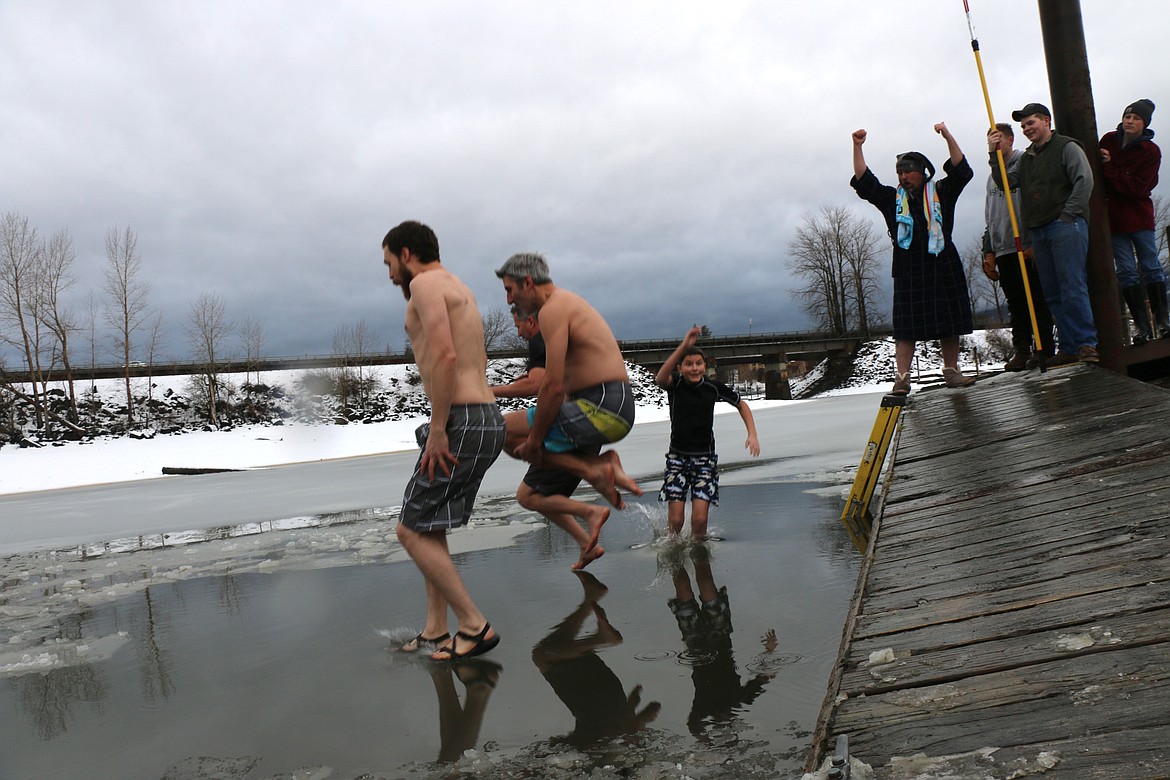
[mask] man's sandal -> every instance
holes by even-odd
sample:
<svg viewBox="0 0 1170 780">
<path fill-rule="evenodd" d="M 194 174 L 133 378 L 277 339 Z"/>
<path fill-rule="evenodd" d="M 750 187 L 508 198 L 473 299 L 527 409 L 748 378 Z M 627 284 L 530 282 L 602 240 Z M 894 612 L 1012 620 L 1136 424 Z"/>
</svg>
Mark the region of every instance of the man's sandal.
<svg viewBox="0 0 1170 780">
<path fill-rule="evenodd" d="M 450 639 L 450 634 L 446 632 L 438 636 L 431 638 L 425 637 L 421 631 L 413 638 L 402 644 L 398 651 L 405 653 L 413 653 L 421 651 L 425 645 L 430 645 L 437 648 L 440 644 Z M 414 644 L 414 649 L 407 649 L 406 645 Z"/>
<path fill-rule="evenodd" d="M 457 661 L 485 654 L 494 648 L 499 644 L 500 638 L 498 634 L 490 638 L 485 637 L 491 628 L 490 623 L 486 623 L 478 634 L 473 635 L 460 631 L 456 632 L 455 639 L 432 655 L 432 659 L 438 661 Z M 463 653 L 456 653 L 454 641 L 459 639 L 473 643 L 470 649 Z M 439 657 L 438 654 L 445 654 L 445 657 Z"/>
</svg>

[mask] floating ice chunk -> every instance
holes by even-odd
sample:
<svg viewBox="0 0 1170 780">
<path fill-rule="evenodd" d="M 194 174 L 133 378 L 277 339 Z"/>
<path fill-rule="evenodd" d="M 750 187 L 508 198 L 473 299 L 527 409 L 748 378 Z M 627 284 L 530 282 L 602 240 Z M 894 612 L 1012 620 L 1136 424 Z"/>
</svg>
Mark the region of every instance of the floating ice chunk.
<svg viewBox="0 0 1170 780">
<path fill-rule="evenodd" d="M 61 667 L 91 663 L 108 659 L 129 641 L 127 632 L 118 633 L 83 641 L 60 640 L 54 643 L 51 649 L 43 649 L 39 652 L 0 652 L 0 677 L 21 675 Z"/>
</svg>

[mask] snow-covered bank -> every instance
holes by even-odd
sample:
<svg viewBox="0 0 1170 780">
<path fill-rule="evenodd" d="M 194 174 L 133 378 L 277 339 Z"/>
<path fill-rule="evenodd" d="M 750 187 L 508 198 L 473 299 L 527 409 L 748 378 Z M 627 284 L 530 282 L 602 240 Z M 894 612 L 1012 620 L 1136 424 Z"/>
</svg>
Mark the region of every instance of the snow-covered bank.
<svg viewBox="0 0 1170 780">
<path fill-rule="evenodd" d="M 352 411 L 349 422 L 337 413 L 337 400 L 326 395 L 309 394 L 304 388 L 317 372 L 301 370 L 271 371 L 252 379 L 281 400 L 281 414 L 270 421 L 215 430 L 188 422 L 178 432 L 164 433 L 152 426 L 132 434 L 105 434 L 79 441 L 42 441 L 39 447 L 0 446 L 0 495 L 161 477 L 163 467 L 194 469 L 247 469 L 338 459 L 417 449 L 414 431 L 427 418 L 428 406 L 414 365 L 394 365 L 365 369 L 381 389 L 367 411 Z M 646 370 L 631 366 L 631 376 L 639 402 L 638 415 L 642 423 L 667 419 L 664 396 Z M 170 405 L 184 408 L 191 378 L 184 376 L 155 377 L 149 384 L 150 397 L 168 399 Z M 94 382 L 89 398 L 97 398 L 103 406 L 112 407 L 125 397 L 122 380 L 110 379 Z M 504 384 L 523 371 L 523 360 L 497 360 L 489 368 L 489 383 Z M 243 387 L 249 380 L 243 375 L 224 375 L 225 387 Z M 147 396 L 146 380 L 136 380 L 135 395 Z M 521 401 L 503 401 L 504 408 L 520 408 Z"/>
<path fill-rule="evenodd" d="M 398 400 L 391 405 L 401 410 L 395 419 L 344 424 L 292 422 L 238 426 L 229 430 L 194 430 L 145 438 L 106 436 L 82 442 L 59 442 L 36 448 L 0 447 L 0 495 L 161 477 L 163 467 L 202 469 L 254 469 L 286 464 L 332 460 L 416 449 L 414 431 L 425 419 L 425 399 L 421 399 L 421 387 L 409 378 L 414 366 L 389 366 L 373 369 Z M 850 377 L 817 397 L 886 391 L 892 379 L 893 342 L 886 339 L 866 343 L 855 359 Z M 668 409 L 645 369 L 634 367 L 631 372 L 642 396 L 636 415 L 639 424 L 668 420 Z M 998 369 L 1002 364 L 983 331 L 966 338 L 962 364 L 965 371 Z M 919 383 L 941 380 L 938 345 L 920 344 L 914 380 Z M 266 372 L 262 381 L 293 396 L 303 371 Z M 154 379 L 154 395 L 179 394 L 188 382 L 187 377 L 161 377 Z M 494 361 L 492 383 L 504 383 L 521 370 L 522 361 Z M 822 376 L 824 363 L 791 385 L 797 396 Z M 117 398 L 122 386 L 119 379 L 96 382 L 99 396 Z M 751 401 L 754 410 L 791 402 Z M 716 412 L 735 414 L 731 407 L 720 403 Z M 243 377 L 228 377 L 229 381 L 243 385 Z"/>
<path fill-rule="evenodd" d="M 416 450 L 414 430 L 427 419 L 421 416 L 395 421 L 341 426 L 297 424 L 279 426 L 249 425 L 226 431 L 199 431 L 140 440 L 121 437 L 33 449 L 0 448 L 0 495 L 162 477 L 162 467 L 233 469 L 250 469 Z M 668 420 L 668 409 L 661 406 L 638 406 L 638 425 Z M 752 409 L 762 409 L 794 402 L 750 401 Z M 723 404 L 719 414 L 736 413 L 732 407 Z"/>
</svg>

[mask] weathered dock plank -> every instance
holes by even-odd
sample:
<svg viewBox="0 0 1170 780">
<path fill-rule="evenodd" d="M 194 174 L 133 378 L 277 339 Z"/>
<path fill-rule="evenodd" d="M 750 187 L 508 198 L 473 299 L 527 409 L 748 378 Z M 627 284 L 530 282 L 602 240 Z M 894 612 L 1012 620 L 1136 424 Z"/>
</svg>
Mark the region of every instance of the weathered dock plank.
<svg viewBox="0 0 1170 780">
<path fill-rule="evenodd" d="M 1044 774 L 1046 778 L 1170 778 L 1170 413 L 1170 392 L 1093 367 L 1079 366 L 1047 372 L 997 376 L 962 391 L 939 390 L 916 394 L 902 416 L 868 561 L 863 569 L 808 767 L 818 766 L 838 734 L 849 734 L 852 755 L 874 767 L 878 777 L 1005 778 Z"/>
</svg>

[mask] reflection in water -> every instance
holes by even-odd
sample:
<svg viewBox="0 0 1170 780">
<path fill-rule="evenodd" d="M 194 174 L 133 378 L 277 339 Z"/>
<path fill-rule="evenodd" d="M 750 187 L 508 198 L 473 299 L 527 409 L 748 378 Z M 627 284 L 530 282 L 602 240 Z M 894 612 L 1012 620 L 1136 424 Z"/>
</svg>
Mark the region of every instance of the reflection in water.
<svg viewBox="0 0 1170 780">
<path fill-rule="evenodd" d="M 440 736 L 441 743 L 438 761 L 445 763 L 455 762 L 467 751 L 475 746 L 489 699 L 498 681 L 502 669 L 500 665 L 485 659 L 470 659 L 454 664 L 430 664 L 432 680 L 438 697 Z M 456 677 L 465 687 L 464 702 L 461 706 L 454 682 Z"/>
<path fill-rule="evenodd" d="M 565 736 L 549 740 L 553 744 L 564 742 L 578 748 L 588 747 L 608 738 L 637 731 L 656 718 L 662 705 L 652 701 L 639 711 L 641 685 L 636 685 L 627 697 L 622 683 L 597 653 L 598 649 L 620 645 L 624 639 L 611 624 L 598 602 L 608 591 L 591 573 L 576 571 L 584 591 L 582 603 L 533 648 L 532 657 L 536 666 L 577 721 L 574 730 Z M 596 618 L 596 631 L 582 636 L 583 623 L 592 616 Z"/>
<path fill-rule="evenodd" d="M 175 691 L 170 669 L 170 652 L 159 640 L 160 633 L 169 633 L 169 623 L 170 619 L 165 610 L 156 610 L 151 588 L 147 588 L 143 594 L 144 612 L 143 619 L 146 624 L 142 627 L 139 654 L 142 665 L 142 689 L 144 697 L 147 701 L 154 701 L 159 698 L 169 698 Z"/>
<path fill-rule="evenodd" d="M 225 615 L 242 616 L 247 602 L 247 592 L 237 577 L 230 574 L 226 574 L 218 579 L 218 593 L 220 607 Z"/>
<path fill-rule="evenodd" d="M 679 660 L 691 666 L 695 693 L 687 724 L 692 734 L 704 742 L 710 742 L 709 730 L 714 726 L 728 723 L 760 695 L 771 674 L 758 674 L 743 683 L 735 665 L 731 639 L 732 627 L 730 607 L 726 587 L 716 587 L 711 569 L 709 548 L 703 544 L 692 544 L 689 549 L 689 556 L 694 568 L 697 597 L 681 555 L 684 548 L 674 544 L 663 551 L 660 560 L 670 566 L 676 596 L 667 602 L 677 621 L 686 649 Z M 774 629 L 770 629 L 761 640 L 766 653 L 771 654 L 778 645 Z"/>
<path fill-rule="evenodd" d="M 39 673 L 22 675 L 19 682 L 21 707 L 35 726 L 41 740 L 49 741 L 65 734 L 76 706 L 83 702 L 103 702 L 109 694 L 109 684 L 90 664 L 80 664 L 55 668 Z M 70 615 L 60 619 L 54 639 L 66 643 L 62 648 L 69 647 L 69 651 L 60 648 L 57 653 L 70 655 L 75 652 L 75 643 L 83 639 L 85 615 Z"/>
<path fill-rule="evenodd" d="M 22 707 L 29 716 L 42 740 L 49 741 L 63 735 L 67 731 L 73 708 L 80 702 L 101 702 L 108 696 L 109 685 L 89 664 L 51 669 L 43 673 L 23 675 L 20 680 L 20 700 Z"/>
<path fill-rule="evenodd" d="M 502 622 L 537 633 L 486 657 L 505 665 L 507 673 L 429 665 L 372 681 L 369 671 L 385 663 L 385 647 L 371 632 L 371 622 L 398 626 L 409 620 L 412 588 L 422 588 L 406 565 L 381 565 L 382 557 L 335 555 L 339 543 L 382 545 L 385 528 L 354 528 L 348 537 L 297 536 L 296 547 L 242 545 L 233 554 L 212 546 L 197 555 L 159 552 L 60 566 L 52 556 L 0 561 L 0 601 L 0 777 L 88 780 L 100 764 L 101 776 L 135 780 L 200 776 L 215 761 L 249 757 L 261 777 L 287 777 L 306 767 L 332 766 L 336 777 L 354 778 L 373 767 L 410 763 L 411 778 L 481 776 L 487 767 L 506 766 L 518 777 L 545 777 L 555 763 L 566 778 L 613 765 L 615 774 L 652 776 L 660 765 L 718 765 L 720 777 L 749 777 L 753 766 L 800 767 L 840 636 L 840 624 L 856 579 L 857 555 L 838 519 L 840 492 L 812 492 L 808 485 L 756 484 L 724 488 L 724 511 L 735 520 L 731 541 L 707 545 L 720 560 L 696 566 L 680 544 L 680 594 L 668 563 L 648 585 L 659 542 L 637 552 L 663 514 L 650 501 L 644 517 L 615 525 L 601 585 L 593 576 L 565 576 L 559 537 L 540 532 L 519 538 L 511 548 L 470 553 L 459 561 L 490 600 L 511 605 Z M 734 620 L 741 636 L 724 633 L 716 647 L 675 642 L 667 598 L 693 603 L 697 620 L 720 585 L 735 593 Z M 783 642 L 775 652 L 762 655 L 756 638 L 771 626 Z M 745 705 L 750 678 L 781 672 L 755 681 L 768 692 Z M 728 703 L 703 693 L 727 677 Z M 523 593 L 501 571 L 523 572 Z M 255 560 L 284 557 L 280 568 L 258 567 Z M 553 562 L 544 561 L 546 537 L 557 543 Z M 706 730 L 702 742 L 690 733 L 696 722 Z M 786 608 L 776 611 L 777 592 L 786 594 Z M 397 673 L 408 660 L 392 657 Z M 439 698 L 438 715 L 426 704 Z M 793 776 L 776 771 L 753 776 Z"/>
<path fill-rule="evenodd" d="M 58 551 L 77 555 L 83 560 L 120 553 L 163 549 L 212 541 L 232 539 L 282 531 L 349 525 L 370 520 L 380 520 L 393 516 L 394 512 L 390 507 L 377 507 L 372 509 L 350 510 L 342 512 L 221 526 L 207 529 L 134 536 L 96 543 L 84 543 L 76 547 Z"/>
</svg>

